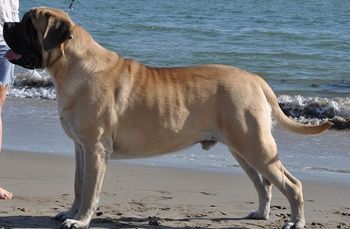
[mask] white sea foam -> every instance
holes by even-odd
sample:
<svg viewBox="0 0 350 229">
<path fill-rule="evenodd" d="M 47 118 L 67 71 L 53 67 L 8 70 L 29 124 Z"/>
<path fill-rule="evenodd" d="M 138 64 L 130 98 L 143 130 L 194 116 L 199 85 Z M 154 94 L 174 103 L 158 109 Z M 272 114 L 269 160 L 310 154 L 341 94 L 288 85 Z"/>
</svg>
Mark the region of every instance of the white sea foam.
<svg viewBox="0 0 350 229">
<path fill-rule="evenodd" d="M 45 71 L 40 71 L 35 70 L 31 71 L 16 73 L 16 77 L 14 81 L 12 86 L 8 92 L 8 95 L 13 97 L 28 98 L 38 98 L 54 100 L 56 99 L 56 95 L 54 87 L 50 77 Z"/>
<path fill-rule="evenodd" d="M 290 110 L 292 115 L 300 115 L 300 111 L 305 113 L 307 117 L 307 112 L 313 111 L 318 114 L 322 116 L 323 115 L 331 115 L 345 117 L 350 117 L 350 97 L 341 98 L 339 97 L 333 98 L 311 97 L 304 97 L 299 95 L 293 96 L 283 95 L 278 97 L 279 103 L 284 105 L 285 108 L 290 108 L 287 110 Z"/>
</svg>

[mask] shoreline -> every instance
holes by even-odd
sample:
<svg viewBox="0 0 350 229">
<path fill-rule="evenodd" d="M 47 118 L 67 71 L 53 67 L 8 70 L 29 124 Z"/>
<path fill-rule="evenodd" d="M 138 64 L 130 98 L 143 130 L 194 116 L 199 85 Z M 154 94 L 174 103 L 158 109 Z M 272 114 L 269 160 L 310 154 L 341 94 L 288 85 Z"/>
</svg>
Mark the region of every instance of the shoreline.
<svg viewBox="0 0 350 229">
<path fill-rule="evenodd" d="M 290 211 L 288 202 L 277 189 L 273 188 L 272 206 L 269 220 L 247 220 L 242 218 L 250 212 L 256 210 L 257 200 L 256 192 L 247 176 L 236 172 L 228 173 L 156 166 L 144 165 L 113 161 L 108 165 L 100 200 L 100 205 L 91 224 L 91 228 L 153 228 L 158 224 L 158 228 L 168 229 L 175 228 L 277 228 L 282 226 Z M 60 224 L 51 218 L 60 211 L 67 209 L 73 199 L 74 160 L 72 156 L 10 151 L 5 150 L 0 156 L 0 185 L 14 193 L 15 197 L 12 201 L 1 201 L 0 218 L 0 228 L 57 228 Z M 350 185 L 313 181 L 302 181 L 304 193 L 307 228 L 350 228 L 350 201 L 349 196 Z"/>
<path fill-rule="evenodd" d="M 123 164 L 133 166 L 140 166 L 151 167 L 164 168 L 193 171 L 201 172 L 206 172 L 224 174 L 231 174 L 233 173 L 242 176 L 246 176 L 245 172 L 241 168 L 237 163 L 230 167 L 218 167 L 212 166 L 204 167 L 200 165 L 195 165 L 191 166 L 188 164 L 166 163 L 164 158 L 157 160 L 153 160 L 153 158 L 158 158 L 163 156 L 159 156 L 157 157 L 144 158 L 132 159 L 118 159 L 120 160 L 113 159 L 109 160 L 108 164 L 116 165 L 119 164 Z M 344 185 L 350 187 L 350 174 L 346 173 L 334 172 L 327 171 L 325 172 L 303 171 L 296 171 L 287 167 L 293 175 L 302 181 L 312 182 L 325 184 Z M 46 156 L 61 157 L 67 157 L 67 159 L 74 160 L 74 152 L 69 153 L 65 152 L 60 153 L 58 152 L 30 152 L 22 150 L 5 149 L 3 150 L 7 153 L 24 154 L 32 154 Z M 176 152 L 173 152 L 169 154 L 176 154 Z M 235 160 L 232 156 L 232 160 L 235 161 Z M 1 159 L 1 152 L 0 154 L 0 161 Z M 284 161 L 282 158 L 282 164 Z M 171 161 L 170 157 L 168 160 Z"/>
</svg>

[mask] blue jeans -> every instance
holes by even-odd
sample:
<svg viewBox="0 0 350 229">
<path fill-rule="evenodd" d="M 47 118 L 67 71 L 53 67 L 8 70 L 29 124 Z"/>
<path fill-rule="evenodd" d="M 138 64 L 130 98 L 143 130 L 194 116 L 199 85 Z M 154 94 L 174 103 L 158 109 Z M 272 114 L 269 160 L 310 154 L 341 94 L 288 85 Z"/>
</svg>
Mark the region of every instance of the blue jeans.
<svg viewBox="0 0 350 229">
<path fill-rule="evenodd" d="M 4 45 L 0 45 L 0 86 L 8 86 L 12 84 L 14 79 L 14 65 L 7 60 L 4 56 L 7 50 L 9 50 L 9 48 L 8 47 Z"/>
</svg>

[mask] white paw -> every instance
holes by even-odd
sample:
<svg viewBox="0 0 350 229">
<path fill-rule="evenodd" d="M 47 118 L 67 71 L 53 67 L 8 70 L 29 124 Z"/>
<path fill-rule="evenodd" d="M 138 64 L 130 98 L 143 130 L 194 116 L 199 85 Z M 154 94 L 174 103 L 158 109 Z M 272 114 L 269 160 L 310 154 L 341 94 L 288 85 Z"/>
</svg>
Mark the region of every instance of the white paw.
<svg viewBox="0 0 350 229">
<path fill-rule="evenodd" d="M 252 212 L 245 217 L 247 219 L 260 219 L 267 220 L 269 218 L 268 214 L 260 212 L 261 211 L 254 211 L 256 212 Z"/>
<path fill-rule="evenodd" d="M 305 223 L 301 221 L 297 221 L 296 223 L 292 222 L 288 222 L 281 228 L 284 229 L 303 229 L 305 225 Z"/>
<path fill-rule="evenodd" d="M 66 211 L 58 213 L 54 218 L 57 220 L 62 221 L 63 221 L 70 218 L 74 218 L 74 215 L 75 217 L 77 211 L 68 210 L 70 211 Z"/>
<path fill-rule="evenodd" d="M 88 228 L 89 225 L 90 224 L 82 221 L 71 219 L 66 219 L 61 226 L 62 229 L 83 229 Z"/>
</svg>

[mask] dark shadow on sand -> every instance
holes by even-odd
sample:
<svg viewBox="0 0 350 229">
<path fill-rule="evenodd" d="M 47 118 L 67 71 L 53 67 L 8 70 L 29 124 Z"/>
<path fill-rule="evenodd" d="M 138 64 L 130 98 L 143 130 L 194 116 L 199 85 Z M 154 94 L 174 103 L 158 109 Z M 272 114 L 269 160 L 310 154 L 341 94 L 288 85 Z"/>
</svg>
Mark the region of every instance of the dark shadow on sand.
<svg viewBox="0 0 350 229">
<path fill-rule="evenodd" d="M 56 221 L 50 216 L 2 216 L 4 217 L 0 217 L 0 228 L 8 229 L 17 228 L 59 228 L 60 224 L 61 223 Z"/>
<path fill-rule="evenodd" d="M 215 226 L 211 227 L 197 227 L 195 226 L 191 227 L 189 226 L 183 227 L 163 226 L 162 224 L 166 222 L 189 222 L 193 220 L 199 221 L 200 220 L 213 221 L 213 223 L 221 221 L 237 221 L 245 219 L 243 218 L 205 218 L 207 217 L 199 218 L 167 218 L 149 217 L 145 218 L 133 217 L 123 217 L 115 219 L 106 217 L 107 218 L 96 218 L 91 221 L 90 227 L 111 228 L 131 228 L 162 229 L 179 229 L 183 228 L 190 229 L 196 229 L 200 228 L 207 229 L 248 229 L 248 227 L 236 226 L 232 222 L 232 227 L 219 227 Z M 54 220 L 54 218 L 50 216 L 5 216 L 0 218 L 0 228 L 6 229 L 17 228 L 60 228 L 61 222 Z"/>
</svg>

